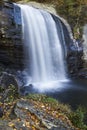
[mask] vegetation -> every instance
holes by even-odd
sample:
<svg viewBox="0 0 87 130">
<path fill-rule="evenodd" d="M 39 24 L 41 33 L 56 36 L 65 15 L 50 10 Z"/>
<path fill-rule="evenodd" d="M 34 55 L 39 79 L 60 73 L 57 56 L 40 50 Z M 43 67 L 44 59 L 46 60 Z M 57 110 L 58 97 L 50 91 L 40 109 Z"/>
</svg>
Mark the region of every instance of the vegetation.
<svg viewBox="0 0 87 130">
<path fill-rule="evenodd" d="M 69 116 L 69 118 L 73 124 L 74 125 L 79 128 L 83 130 L 87 130 L 87 124 L 85 124 L 85 120 L 87 120 L 85 115 L 87 114 L 87 110 L 82 108 L 83 107 L 78 107 L 78 109 L 74 112 L 72 112 Z"/>
<path fill-rule="evenodd" d="M 43 94 L 30 94 L 26 96 L 23 97 L 19 96 L 18 91 L 15 87 L 16 86 L 11 85 L 8 87 L 8 91 L 9 89 L 7 96 L 6 94 L 6 98 L 3 97 L 3 93 L 6 93 L 6 90 L 2 89 L 1 88 L 2 97 L 0 97 L 0 107 L 1 107 L 3 111 L 4 109 L 4 114 L 2 118 L 3 119 L 7 119 L 7 121 L 10 117 L 13 118 L 15 117 L 14 113 L 12 114 L 13 109 L 14 111 L 15 105 L 16 103 L 21 100 L 25 100 L 31 102 L 34 106 L 35 108 L 39 110 L 44 111 L 48 114 L 45 115 L 50 115 L 54 117 L 56 119 L 60 119 L 67 122 L 68 124 L 68 122 L 72 122 L 72 125 L 81 130 L 87 130 L 87 126 L 86 122 L 87 118 L 86 116 L 87 114 L 87 110 L 82 108 L 83 107 L 79 107 L 76 111 L 72 111 L 69 105 L 66 105 L 59 102 L 55 99 L 51 97 L 47 96 Z M 8 112 L 7 110 L 8 107 Z M 4 101 L 4 105 L 3 103 Z"/>
<path fill-rule="evenodd" d="M 87 8 L 87 0 L 53 0 L 34 0 L 37 2 L 44 3 L 48 3 L 54 4 L 57 11 L 57 12 L 69 22 L 73 31 L 75 39 L 76 38 L 81 38 L 81 34 L 83 25 L 87 22 L 87 12 L 86 14 Z M 35 104 L 37 104 L 39 110 L 39 107 L 42 107 L 43 110 L 43 106 L 51 115 L 55 110 L 55 112 L 58 117 L 61 116 L 63 119 L 65 115 L 66 116 L 67 116 L 74 126 L 75 126 L 81 129 L 82 130 L 87 130 L 87 126 L 86 121 L 87 110 L 86 110 L 81 107 L 80 107 L 75 111 L 74 112 L 71 110 L 69 105 L 67 105 L 63 104 L 52 98 L 42 94 L 30 94 L 27 96 L 22 98 L 28 99 L 34 101 Z M 2 93 L 0 99 L 0 107 L 4 109 L 4 119 L 6 115 L 9 116 L 11 111 L 10 109 L 13 109 L 14 105 L 18 102 L 16 101 L 21 99 L 18 94 L 18 90 L 12 85 L 11 84 L 8 88 L 8 91 L 0 87 L 0 93 Z M 3 71 L 1 67 L 0 69 L 0 74 Z M 25 0 L 26 2 L 30 1 L 34 1 L 32 0 Z M 7 93 L 7 95 L 5 94 L 3 93 Z M 14 0 L 16 1 L 18 0 Z M 7 108 L 8 106 L 8 110 Z M 4 95 L 6 96 L 3 96 Z"/>
<path fill-rule="evenodd" d="M 13 85 L 11 84 L 7 89 L 2 87 L 1 85 L 0 88 L 0 101 L 3 102 L 7 103 L 12 102 L 19 98 L 19 96 L 17 88 Z"/>
<path fill-rule="evenodd" d="M 28 99 L 32 99 L 34 101 L 38 101 L 44 103 L 42 104 L 47 104 L 55 110 L 59 110 L 64 113 L 68 115 L 71 111 L 70 106 L 68 105 L 63 104 L 59 102 L 55 99 L 50 97 L 43 94 L 29 94 L 29 95 L 25 97 Z"/>
<path fill-rule="evenodd" d="M 56 8 L 59 14 L 65 18 L 66 20 L 67 18 L 67 20 L 71 26 L 72 30 L 73 30 L 74 36 L 76 39 L 81 38 L 82 34 L 82 28 L 87 21 L 87 12 L 86 14 L 87 8 L 87 1 L 86 0 L 80 1 L 82 0 L 65 0 L 67 1 L 63 1 L 63 5 L 61 5 L 58 9 L 58 5 L 57 4 Z M 63 8 L 63 12 L 62 10 Z"/>
<path fill-rule="evenodd" d="M 66 105 L 59 102 L 57 100 L 42 94 L 29 94 L 29 95 L 25 97 L 28 99 L 30 99 L 34 101 L 38 101 L 36 102 L 39 104 L 38 102 L 43 103 L 45 107 L 47 105 L 56 112 L 57 111 L 60 113 L 62 113 L 62 118 L 65 114 L 67 116 L 74 126 L 81 129 L 82 130 L 87 130 L 87 123 L 86 125 L 87 122 L 85 122 L 87 119 L 86 114 L 87 116 L 87 110 L 84 108 L 80 106 L 78 107 L 76 111 L 73 111 L 71 110 L 69 105 Z M 40 108 L 40 105 L 39 106 Z"/>
</svg>

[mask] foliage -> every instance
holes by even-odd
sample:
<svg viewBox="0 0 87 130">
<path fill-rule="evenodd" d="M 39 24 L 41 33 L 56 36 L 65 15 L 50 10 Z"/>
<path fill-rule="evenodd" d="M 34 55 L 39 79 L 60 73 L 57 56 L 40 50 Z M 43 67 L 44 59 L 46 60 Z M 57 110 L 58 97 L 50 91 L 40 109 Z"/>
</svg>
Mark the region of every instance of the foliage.
<svg viewBox="0 0 87 130">
<path fill-rule="evenodd" d="M 58 111 L 58 112 L 63 114 L 64 115 L 68 116 L 69 120 L 71 121 L 73 125 L 81 129 L 82 130 L 87 130 L 87 125 L 85 124 L 86 116 L 85 115 L 87 114 L 87 110 L 86 109 L 81 107 L 81 106 L 78 107 L 76 111 L 73 111 L 71 110 L 69 105 L 66 105 L 59 102 L 55 99 L 50 97 L 43 94 L 30 94 L 25 97 L 28 99 L 30 99 L 36 102 L 40 102 L 44 104 L 44 105 L 48 104 L 51 109 L 52 107 L 54 111 Z"/>
<path fill-rule="evenodd" d="M 15 86 L 11 84 L 11 85 L 7 87 L 9 88 L 2 88 L 4 87 L 0 86 L 0 94 L 2 95 L 1 98 L 3 102 L 12 102 L 17 99 L 19 98 L 18 90 Z"/>
<path fill-rule="evenodd" d="M 74 112 L 72 112 L 69 116 L 70 119 L 74 126 L 75 126 L 81 129 L 82 130 L 87 130 L 87 126 L 84 122 L 85 118 L 85 116 L 87 113 L 87 111 L 81 107 L 77 107 L 79 108 Z"/>
<path fill-rule="evenodd" d="M 31 99 L 35 101 L 40 101 L 44 103 L 57 104 L 58 102 L 56 99 L 49 97 L 43 94 L 30 94 L 26 96 L 27 99 Z"/>
<path fill-rule="evenodd" d="M 55 99 L 51 97 L 47 96 L 43 94 L 30 94 L 28 95 L 24 98 L 30 99 L 34 101 L 41 102 L 45 105 L 47 104 L 55 110 L 57 110 L 64 113 L 64 114 L 68 115 L 71 111 L 70 106 L 68 105 L 63 104 L 58 101 Z"/>
<path fill-rule="evenodd" d="M 42 94 L 30 94 L 26 96 L 27 99 L 31 99 L 35 101 L 40 101 L 46 98 L 46 95 Z"/>
<path fill-rule="evenodd" d="M 1 85 L 0 87 L 0 92 L 1 94 L 4 90 L 4 89 Z"/>
<path fill-rule="evenodd" d="M 66 19 L 67 19 L 67 20 L 71 26 L 72 30 L 74 34 L 74 36 L 77 40 L 77 38 L 81 38 L 82 31 L 82 27 L 87 21 L 87 12 L 86 14 L 87 8 L 87 1 L 83 0 L 85 1 L 79 0 L 65 0 L 63 5 L 59 7 L 60 6 L 56 5 L 56 9 L 58 13 Z M 85 7 L 85 12 L 84 10 Z"/>
<path fill-rule="evenodd" d="M 59 102 L 55 99 L 51 97 L 47 96 L 43 94 L 30 94 L 25 97 L 23 97 L 23 101 L 25 98 L 25 101 L 29 101 L 29 103 L 33 104 L 36 109 L 40 110 L 40 109 L 44 112 L 46 112 L 46 116 L 50 114 L 50 116 L 52 116 L 56 119 L 60 119 L 67 122 L 67 120 L 70 124 L 70 120 L 72 122 L 73 126 L 74 126 L 82 130 L 87 130 L 87 126 L 85 122 L 86 121 L 87 121 L 86 117 L 87 113 L 87 110 L 86 109 L 81 107 L 81 105 L 76 111 L 72 111 L 68 105 L 65 105 Z M 15 115 L 11 113 L 15 106 L 15 102 L 16 104 L 18 97 L 19 99 L 18 95 L 17 90 L 14 86 L 10 85 L 12 86 L 9 86 L 10 92 L 9 90 L 8 101 L 6 98 L 5 102 L 5 106 L 3 106 L 4 112 L 4 114 L 3 119 L 11 117 L 9 118 L 15 118 L 12 116 L 16 116 Z M 8 110 L 8 111 L 5 110 L 9 109 Z"/>
<path fill-rule="evenodd" d="M 6 101 L 9 102 L 13 101 L 19 97 L 18 94 L 19 96 L 17 88 L 13 85 L 10 85 L 8 88 L 9 91 L 7 96 Z"/>
</svg>

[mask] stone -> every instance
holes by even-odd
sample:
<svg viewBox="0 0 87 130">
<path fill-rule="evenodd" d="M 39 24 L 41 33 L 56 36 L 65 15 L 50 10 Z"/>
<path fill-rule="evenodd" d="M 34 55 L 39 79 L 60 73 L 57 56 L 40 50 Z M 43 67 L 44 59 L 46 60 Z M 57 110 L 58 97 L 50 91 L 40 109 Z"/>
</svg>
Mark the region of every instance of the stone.
<svg viewBox="0 0 87 130">
<path fill-rule="evenodd" d="M 33 89 L 33 85 L 31 84 L 30 84 L 27 86 L 20 87 L 20 94 L 25 95 L 27 95 L 33 91 L 36 91 Z"/>
<path fill-rule="evenodd" d="M 87 80 L 87 68 L 84 68 L 80 70 L 78 74 L 79 77 L 82 78 L 86 78 Z"/>
<path fill-rule="evenodd" d="M 6 72 L 3 72 L 0 78 L 0 86 L 5 89 L 6 87 L 7 89 L 10 85 L 14 85 L 18 90 L 18 84 L 16 79 L 15 76 Z"/>
<path fill-rule="evenodd" d="M 70 127 L 67 123 L 65 123 L 60 119 L 56 119 L 48 114 L 44 112 L 46 111 L 39 109 L 34 106 L 34 104 L 27 99 L 22 99 L 20 100 L 16 103 L 16 107 L 15 107 L 14 111 L 17 117 L 18 118 L 19 118 L 23 121 L 27 120 L 27 122 L 28 120 L 31 125 L 32 123 L 34 127 L 40 129 L 38 130 L 42 130 L 44 127 L 44 130 L 67 130 L 68 127 L 70 130 L 74 130 L 74 129 Z M 37 124 L 31 119 L 35 119 L 38 120 L 38 124 Z"/>
<path fill-rule="evenodd" d="M 0 107 L 0 118 L 3 117 L 3 112 L 4 112 L 2 107 Z"/>
<path fill-rule="evenodd" d="M 24 57 L 22 41 L 22 34 L 21 19 L 21 15 L 20 8 L 16 5 L 15 5 L 9 0 L 5 1 L 3 1 L 0 5 L 0 62 L 6 66 L 6 67 L 18 69 L 23 69 L 24 63 L 23 61 Z"/>
<path fill-rule="evenodd" d="M 47 120 L 43 119 L 42 118 L 42 122 L 47 128 L 48 129 L 59 128 L 51 122 Z"/>
<path fill-rule="evenodd" d="M 13 100 L 18 98 L 19 94 L 18 91 L 19 93 L 19 87 L 15 76 L 6 72 L 3 72 L 0 78 L 0 93 L 1 99 L 0 100 L 1 102 L 8 101 L 13 101 Z"/>
<path fill-rule="evenodd" d="M 70 77 L 75 78 L 79 78 L 79 74 L 78 76 L 79 71 L 83 68 L 83 63 L 84 63 L 82 58 L 83 54 L 83 49 L 81 45 L 81 44 L 78 43 L 78 47 L 75 41 L 73 44 L 69 45 L 69 48 L 67 56 L 67 61 L 68 71 L 70 75 Z M 81 41 L 76 41 L 79 42 Z"/>
<path fill-rule="evenodd" d="M 11 2 L 8 0 L 9 1 L 5 1 L 1 4 L 3 4 L 3 9 L 1 5 L 0 8 L 0 62 L 4 64 L 6 66 L 10 68 L 14 68 L 16 69 L 23 70 L 26 65 L 26 60 L 24 63 L 24 51 L 22 41 L 22 28 L 21 13 L 20 9 L 15 3 L 15 5 Z M 69 25 L 68 24 L 64 19 L 57 15 L 56 11 L 51 11 L 55 8 L 52 6 L 52 8 L 51 8 L 43 4 L 42 5 L 38 3 L 34 2 L 30 2 L 29 4 L 34 7 L 36 8 L 40 8 L 45 10 L 49 10 L 48 11 L 53 14 L 51 14 L 56 24 L 57 29 L 59 29 L 58 24 L 60 19 L 60 24 L 62 25 L 63 33 L 64 31 L 65 45 L 63 42 L 62 46 L 63 45 L 65 57 L 67 61 L 68 71 L 70 75 L 70 77 L 78 77 L 78 74 L 81 69 L 82 69 L 83 65 L 83 58 L 82 60 L 83 52 L 82 41 L 78 40 L 80 39 L 75 40 L 74 38 L 72 41 L 73 35 L 72 37 L 72 32 Z M 15 1 L 16 3 L 16 0 L 12 0 Z M 21 2 L 25 3 L 24 1 Z M 62 31 L 61 28 L 60 31 Z"/>
<path fill-rule="evenodd" d="M 62 21 L 60 21 L 61 23 L 64 34 L 65 41 L 65 45 L 63 41 L 62 43 L 62 46 L 64 50 L 64 57 L 66 60 L 67 67 L 69 76 L 74 78 L 78 77 L 77 78 L 79 77 L 78 74 L 81 69 L 82 69 L 83 65 L 83 61 L 82 59 L 83 53 L 82 40 L 76 39 L 72 39 L 74 38 L 70 35 L 72 34 L 69 28 L 69 26 L 66 26 L 66 23 Z M 56 22 L 56 26 L 58 30 L 59 28 L 59 20 L 57 16 L 56 18 L 56 16 L 52 14 L 52 16 L 54 20 Z M 62 31 L 61 28 L 60 30 Z"/>
<path fill-rule="evenodd" d="M 8 122 L 5 120 L 0 120 L 0 130 L 14 130 L 14 129 L 8 126 Z"/>
</svg>

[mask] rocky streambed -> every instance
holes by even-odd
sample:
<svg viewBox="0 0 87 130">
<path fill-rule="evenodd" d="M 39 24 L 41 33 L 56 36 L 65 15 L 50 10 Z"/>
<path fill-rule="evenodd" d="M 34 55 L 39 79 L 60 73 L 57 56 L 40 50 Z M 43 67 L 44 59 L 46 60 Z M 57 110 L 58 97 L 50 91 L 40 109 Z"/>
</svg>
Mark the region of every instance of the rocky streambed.
<svg viewBox="0 0 87 130">
<path fill-rule="evenodd" d="M 2 71 L 2 73 L 0 73 L 0 130 L 86 130 L 87 128 L 86 122 L 85 122 L 87 118 L 87 110 L 85 110 L 81 108 L 77 109 L 75 112 L 71 110 L 70 106 L 68 105 L 63 104 L 52 98 L 43 94 L 28 94 L 24 96 L 19 93 L 20 92 L 20 88 L 17 80 L 15 76 L 12 74 L 7 73 Z"/>
<path fill-rule="evenodd" d="M 49 98 L 44 95 L 30 95 L 30 96 L 25 98 L 23 97 L 20 98 L 13 101 L 7 102 L 5 101 L 4 103 L 0 102 L 0 117 L 1 115 L 0 122 L 0 129 L 3 130 L 80 130 L 76 128 L 72 125 L 72 124 L 68 117 L 65 115 L 67 115 L 71 112 L 69 108 L 65 105 L 59 104 L 53 99 Z"/>
</svg>

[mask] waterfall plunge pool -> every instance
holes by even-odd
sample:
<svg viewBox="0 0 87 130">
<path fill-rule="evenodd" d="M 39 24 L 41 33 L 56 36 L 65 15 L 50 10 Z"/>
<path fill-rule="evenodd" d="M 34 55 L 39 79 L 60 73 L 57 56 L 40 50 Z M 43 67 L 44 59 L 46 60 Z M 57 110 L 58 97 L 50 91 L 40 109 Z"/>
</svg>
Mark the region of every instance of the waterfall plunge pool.
<svg viewBox="0 0 87 130">
<path fill-rule="evenodd" d="M 51 96 L 56 99 L 63 103 L 68 104 L 74 109 L 76 109 L 79 105 L 83 106 L 87 108 L 87 80 L 85 79 L 74 79 L 76 80 L 72 80 L 63 84 L 64 87 L 62 87 L 64 88 L 59 90 L 61 91 L 57 90 L 52 92 L 45 93 L 50 96 Z"/>
<path fill-rule="evenodd" d="M 76 109 L 79 105 L 83 106 L 87 108 L 87 80 L 85 79 L 75 79 L 71 80 L 68 80 L 59 82 L 57 81 L 49 82 L 45 84 L 43 83 L 35 83 L 31 85 L 33 86 L 29 87 L 26 86 L 25 93 L 34 93 L 45 94 L 54 98 L 63 103 L 68 104 L 74 109 Z"/>
</svg>

